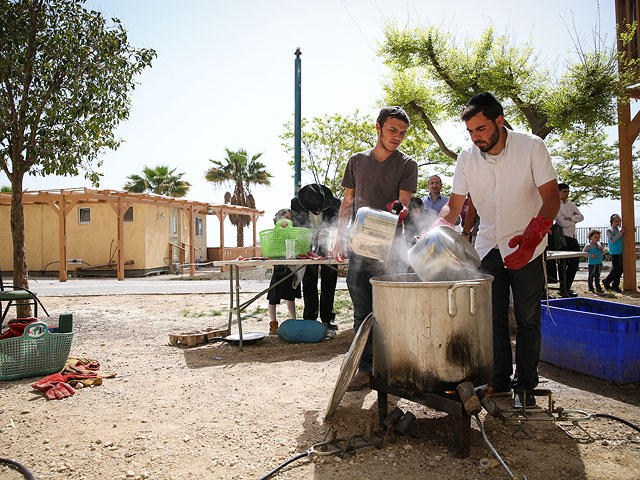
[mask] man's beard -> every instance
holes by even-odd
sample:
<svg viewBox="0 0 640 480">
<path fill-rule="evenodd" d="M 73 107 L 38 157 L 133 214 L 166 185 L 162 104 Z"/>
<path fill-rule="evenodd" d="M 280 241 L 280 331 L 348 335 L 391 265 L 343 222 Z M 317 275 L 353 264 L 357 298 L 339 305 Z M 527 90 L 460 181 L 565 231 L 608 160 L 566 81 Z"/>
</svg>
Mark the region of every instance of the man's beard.
<svg viewBox="0 0 640 480">
<path fill-rule="evenodd" d="M 482 152 L 487 152 L 491 150 L 496 145 L 500 138 L 500 130 L 497 126 L 496 122 L 493 121 L 495 128 L 494 132 L 491 136 L 486 144 L 482 141 L 481 145 L 476 144 Z"/>
</svg>

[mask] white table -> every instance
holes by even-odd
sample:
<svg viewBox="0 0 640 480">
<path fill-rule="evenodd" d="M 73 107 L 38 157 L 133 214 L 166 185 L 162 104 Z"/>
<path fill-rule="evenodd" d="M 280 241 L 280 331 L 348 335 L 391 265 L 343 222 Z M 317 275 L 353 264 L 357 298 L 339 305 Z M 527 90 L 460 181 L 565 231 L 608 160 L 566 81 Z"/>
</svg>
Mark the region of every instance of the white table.
<svg viewBox="0 0 640 480">
<path fill-rule="evenodd" d="M 556 260 L 564 262 L 568 259 L 573 258 L 588 258 L 588 252 L 578 251 L 547 251 L 546 260 Z M 566 285 L 566 268 L 562 268 L 562 274 L 563 276 L 561 285 Z M 545 283 L 548 281 L 545 277 Z"/>
<path fill-rule="evenodd" d="M 343 262 L 339 262 L 333 257 L 321 260 L 303 259 L 276 259 L 254 260 L 228 260 L 214 261 L 213 265 L 218 267 L 229 266 L 230 276 L 230 285 L 229 289 L 230 295 L 229 321 L 228 326 L 229 332 L 231 332 L 233 314 L 235 310 L 238 325 L 239 341 L 239 350 L 243 350 L 243 338 L 241 318 L 241 312 L 263 295 L 276 286 L 292 276 L 301 269 L 309 265 L 344 265 L 348 264 L 348 258 Z M 253 267 L 257 266 L 270 267 L 278 265 L 287 265 L 291 267 L 291 273 L 259 293 L 250 299 L 241 304 L 239 296 L 240 289 L 239 278 L 239 269 L 243 267 Z M 234 283 L 234 271 L 235 273 L 235 286 Z"/>
</svg>

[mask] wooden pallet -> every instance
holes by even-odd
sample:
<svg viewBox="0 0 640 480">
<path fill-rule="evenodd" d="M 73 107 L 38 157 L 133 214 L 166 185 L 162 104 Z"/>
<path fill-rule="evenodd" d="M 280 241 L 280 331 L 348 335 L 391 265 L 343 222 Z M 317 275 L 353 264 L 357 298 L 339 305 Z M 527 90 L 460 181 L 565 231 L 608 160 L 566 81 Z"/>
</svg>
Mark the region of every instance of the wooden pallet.
<svg viewBox="0 0 640 480">
<path fill-rule="evenodd" d="M 212 327 L 208 327 L 204 329 L 189 332 L 185 332 L 177 334 L 169 334 L 169 341 L 171 345 L 175 345 L 180 344 L 188 346 L 195 346 L 199 344 L 206 343 L 210 340 L 216 337 L 227 337 L 230 333 L 228 329 L 216 329 Z"/>
</svg>

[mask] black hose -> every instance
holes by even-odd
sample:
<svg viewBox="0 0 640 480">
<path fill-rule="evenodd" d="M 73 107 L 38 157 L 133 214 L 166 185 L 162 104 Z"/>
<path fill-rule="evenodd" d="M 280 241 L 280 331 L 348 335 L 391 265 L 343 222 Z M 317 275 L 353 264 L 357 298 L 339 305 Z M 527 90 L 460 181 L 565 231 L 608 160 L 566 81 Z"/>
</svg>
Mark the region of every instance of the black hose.
<svg viewBox="0 0 640 480">
<path fill-rule="evenodd" d="M 289 464 L 299 459 L 309 455 L 309 451 L 305 452 L 297 455 L 286 461 L 259 479 L 260 480 L 266 480 L 270 478 L 276 473 L 283 468 Z"/>
<path fill-rule="evenodd" d="M 616 417 L 612 415 L 599 413 L 595 413 L 591 415 L 594 417 L 605 418 L 618 421 L 622 423 L 639 432 L 640 432 L 640 428 L 630 422 L 627 421 L 618 417 Z"/>
<path fill-rule="evenodd" d="M 10 459 L 0 458 L 0 463 L 3 463 L 8 465 L 14 468 L 22 473 L 22 474 L 26 479 L 31 480 L 35 480 L 34 476 L 31 473 L 26 467 L 19 463 Z"/>
</svg>

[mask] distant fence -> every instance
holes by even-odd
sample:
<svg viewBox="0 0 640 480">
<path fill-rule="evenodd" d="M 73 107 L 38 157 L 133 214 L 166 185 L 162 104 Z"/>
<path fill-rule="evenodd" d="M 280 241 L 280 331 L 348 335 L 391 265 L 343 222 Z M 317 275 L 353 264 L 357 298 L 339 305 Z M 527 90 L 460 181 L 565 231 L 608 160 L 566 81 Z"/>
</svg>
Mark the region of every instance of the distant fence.
<svg viewBox="0 0 640 480">
<path fill-rule="evenodd" d="M 601 227 L 576 227 L 576 237 L 581 248 L 588 243 L 588 232 L 593 229 L 601 231 L 601 236 L 600 243 L 604 245 L 608 245 L 608 241 L 606 231 L 610 227 L 604 226 L 605 227 L 599 226 Z M 636 225 L 635 238 L 635 243 L 637 247 L 640 243 L 640 229 Z"/>
</svg>

